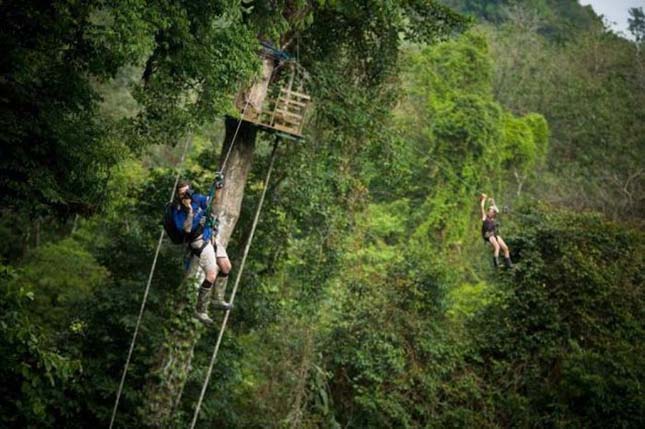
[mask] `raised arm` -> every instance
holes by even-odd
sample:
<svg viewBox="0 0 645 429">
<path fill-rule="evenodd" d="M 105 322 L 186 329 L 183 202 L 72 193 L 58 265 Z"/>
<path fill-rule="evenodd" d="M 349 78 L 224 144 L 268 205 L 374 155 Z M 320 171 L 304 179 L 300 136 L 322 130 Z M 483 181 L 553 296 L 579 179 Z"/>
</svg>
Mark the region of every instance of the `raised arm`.
<svg viewBox="0 0 645 429">
<path fill-rule="evenodd" d="M 489 197 L 490 204 L 490 208 L 491 208 L 497 213 L 499 213 L 499 210 L 497 206 L 496 205 L 495 200 L 491 197 L 490 199 Z"/>
<path fill-rule="evenodd" d="M 209 197 L 205 195 L 201 194 L 196 194 L 195 192 L 192 197 L 192 201 L 196 203 L 201 210 L 207 210 L 209 203 Z"/>
<path fill-rule="evenodd" d="M 194 213 L 191 204 L 191 198 L 187 198 L 182 200 L 182 204 L 186 213 L 186 217 L 182 226 L 182 230 L 183 230 L 185 234 L 190 234 L 192 230 L 192 226 L 194 217 Z"/>
<path fill-rule="evenodd" d="M 480 205 L 481 211 L 482 221 L 486 220 L 486 215 L 485 206 L 487 195 L 482 193 L 480 197 Z"/>
</svg>

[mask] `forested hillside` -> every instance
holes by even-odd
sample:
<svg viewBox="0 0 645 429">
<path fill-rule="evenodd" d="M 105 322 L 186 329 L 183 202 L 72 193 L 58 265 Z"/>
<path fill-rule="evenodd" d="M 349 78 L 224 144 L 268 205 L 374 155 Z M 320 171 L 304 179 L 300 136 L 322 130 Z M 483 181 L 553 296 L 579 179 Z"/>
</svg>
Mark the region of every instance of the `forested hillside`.
<svg viewBox="0 0 645 429">
<path fill-rule="evenodd" d="M 0 428 L 445 428 L 641 428 L 645 424 L 644 295 L 645 265 L 645 16 L 640 8 L 631 10 L 631 41 L 613 33 L 592 10 L 573 1 L 537 0 L 280 0 L 85 1 L 2 1 L 0 112 Z M 212 326 L 195 319 L 198 283 L 185 272 L 185 247 L 160 238 L 164 209 L 179 176 L 200 194 L 208 194 L 219 168 L 226 174 L 219 223 L 233 267 L 226 292 L 229 300 L 247 243 L 253 238 L 210 382 L 202 392 L 224 313 L 211 307 Z M 295 93 L 310 99 L 302 137 L 241 121 L 263 81 L 268 98 L 289 82 L 289 66 L 304 80 Z M 497 232 L 508 244 L 514 267 L 493 266 L 491 247 L 482 236 L 480 194 L 493 195 L 499 207 Z M 253 215 L 262 200 L 257 231 Z"/>
<path fill-rule="evenodd" d="M 496 99 L 515 113 L 540 112 L 547 118 L 551 132 L 547 171 L 543 171 L 541 179 L 533 183 L 532 196 L 575 209 L 594 209 L 614 219 L 639 219 L 643 210 L 643 159 L 645 155 L 643 109 L 645 102 L 645 61 L 642 50 L 644 19 L 635 9 L 630 26 L 633 38 L 642 42 L 632 43 L 608 31 L 589 6 L 580 6 L 575 0 L 559 1 L 548 0 L 483 2 L 472 0 L 448 0 L 461 11 L 481 17 L 488 38 L 495 69 L 493 88 Z"/>
</svg>

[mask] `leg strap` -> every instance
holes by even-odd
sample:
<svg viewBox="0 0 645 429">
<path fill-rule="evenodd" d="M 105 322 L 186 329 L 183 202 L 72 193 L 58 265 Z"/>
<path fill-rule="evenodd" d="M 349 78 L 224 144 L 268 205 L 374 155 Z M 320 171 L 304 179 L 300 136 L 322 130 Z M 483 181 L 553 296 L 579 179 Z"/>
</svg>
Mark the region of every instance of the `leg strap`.
<svg viewBox="0 0 645 429">
<path fill-rule="evenodd" d="M 191 254 L 199 258 L 202 252 L 210 243 L 209 241 L 204 241 L 202 245 L 198 248 L 195 248 L 190 245 L 188 246 Z"/>
</svg>

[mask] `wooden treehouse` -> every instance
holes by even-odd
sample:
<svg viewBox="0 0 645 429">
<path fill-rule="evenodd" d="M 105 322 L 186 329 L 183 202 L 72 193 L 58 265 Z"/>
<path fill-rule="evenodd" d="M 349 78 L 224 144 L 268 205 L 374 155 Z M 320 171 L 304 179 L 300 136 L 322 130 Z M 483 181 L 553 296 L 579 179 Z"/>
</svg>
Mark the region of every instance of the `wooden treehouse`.
<svg viewBox="0 0 645 429">
<path fill-rule="evenodd" d="M 305 85 L 307 78 L 306 73 L 293 58 L 267 44 L 263 44 L 262 56 L 263 66 L 262 76 L 248 90 L 243 92 L 236 101 L 242 120 L 253 124 L 263 130 L 294 140 L 299 140 L 303 138 L 303 128 L 307 111 L 311 101 L 310 96 L 306 94 Z"/>
</svg>

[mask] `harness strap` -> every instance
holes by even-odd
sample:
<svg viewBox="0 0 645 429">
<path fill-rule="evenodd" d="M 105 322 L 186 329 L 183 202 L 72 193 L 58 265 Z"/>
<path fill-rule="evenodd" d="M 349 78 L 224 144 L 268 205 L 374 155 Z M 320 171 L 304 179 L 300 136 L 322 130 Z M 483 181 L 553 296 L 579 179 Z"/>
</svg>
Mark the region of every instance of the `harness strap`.
<svg viewBox="0 0 645 429">
<path fill-rule="evenodd" d="M 201 246 L 197 248 L 196 248 L 192 246 L 192 242 L 188 244 L 188 249 L 190 253 L 191 254 L 199 258 L 204 249 L 210 244 L 210 241 L 204 240 Z M 193 242 L 197 241 L 198 240 L 194 240 Z"/>
<path fill-rule="evenodd" d="M 202 236 L 205 229 L 204 225 L 200 223 L 194 231 L 190 231 L 192 232 L 186 235 L 189 241 L 189 246 L 192 242 L 196 241 Z"/>
</svg>

